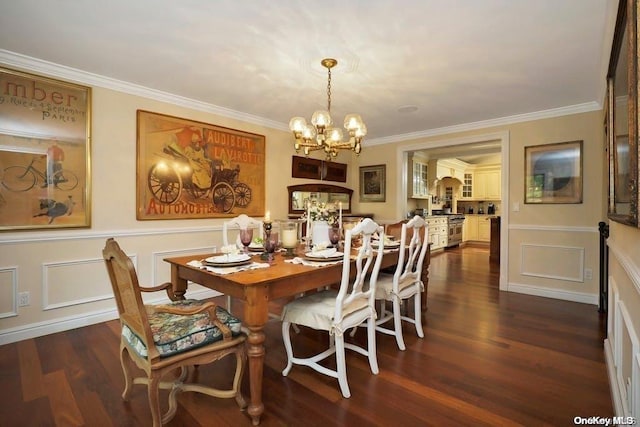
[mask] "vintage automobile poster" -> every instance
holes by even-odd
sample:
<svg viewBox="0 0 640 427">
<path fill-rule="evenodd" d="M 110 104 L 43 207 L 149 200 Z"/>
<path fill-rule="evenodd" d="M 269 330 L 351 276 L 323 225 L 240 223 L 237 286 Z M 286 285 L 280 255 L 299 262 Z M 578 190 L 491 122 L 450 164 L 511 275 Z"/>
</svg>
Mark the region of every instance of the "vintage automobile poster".
<svg viewBox="0 0 640 427">
<path fill-rule="evenodd" d="M 265 136 L 146 111 L 137 110 L 137 219 L 144 220 L 234 217 L 243 213 L 249 216 L 262 216 L 265 210 Z"/>
</svg>

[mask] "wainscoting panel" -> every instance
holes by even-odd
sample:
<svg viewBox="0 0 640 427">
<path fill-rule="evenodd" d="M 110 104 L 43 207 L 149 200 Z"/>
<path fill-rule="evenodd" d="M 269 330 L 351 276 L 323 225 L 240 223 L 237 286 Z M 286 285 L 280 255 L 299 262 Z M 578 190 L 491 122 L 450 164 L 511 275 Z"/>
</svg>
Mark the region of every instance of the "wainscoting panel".
<svg viewBox="0 0 640 427">
<path fill-rule="evenodd" d="M 17 281 L 18 274 L 17 267 L 4 267 L 0 269 L 0 318 L 12 317 L 17 316 L 17 287 L 18 279 Z"/>
<path fill-rule="evenodd" d="M 640 342 L 632 322 L 631 317 L 623 301 L 618 301 L 616 312 L 613 314 L 616 319 L 616 344 L 614 352 L 616 360 L 616 384 L 618 388 L 623 409 L 624 416 L 638 416 L 637 408 L 640 404 L 637 400 L 638 392 L 638 388 L 640 388 L 640 378 L 638 378 L 637 359 L 640 348 Z"/>
<path fill-rule="evenodd" d="M 43 310 L 52 310 L 75 305 L 89 303 L 113 298 L 113 293 L 108 275 L 102 257 L 93 259 L 68 261 L 63 262 L 45 263 L 42 268 Z M 138 265 L 136 255 L 130 257 L 134 265 Z M 87 281 L 91 282 L 90 287 Z"/>
<path fill-rule="evenodd" d="M 163 259 L 170 258 L 179 256 L 198 255 L 215 252 L 217 249 L 212 246 L 207 247 L 184 249 L 176 251 L 165 251 L 153 252 L 152 256 L 153 258 L 152 279 L 154 284 L 158 285 L 162 283 L 171 281 L 171 265 Z M 207 290 L 211 292 L 211 290 L 195 283 L 189 282 L 189 289 L 188 293 L 193 297 L 193 293 Z M 214 296 L 221 295 L 219 292 L 214 291 Z"/>
<path fill-rule="evenodd" d="M 578 282 L 584 282 L 584 274 L 585 250 L 581 247 L 574 247 L 547 245 L 526 244 L 521 244 L 521 275 Z"/>
</svg>

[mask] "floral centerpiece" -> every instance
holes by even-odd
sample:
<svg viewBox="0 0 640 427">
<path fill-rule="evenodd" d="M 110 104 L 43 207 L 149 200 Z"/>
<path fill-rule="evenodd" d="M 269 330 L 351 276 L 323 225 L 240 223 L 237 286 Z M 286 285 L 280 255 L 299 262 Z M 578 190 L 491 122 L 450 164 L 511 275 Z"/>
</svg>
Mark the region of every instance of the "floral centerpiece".
<svg viewBox="0 0 640 427">
<path fill-rule="evenodd" d="M 339 227 L 340 213 L 336 208 L 335 204 L 319 203 L 312 203 L 308 205 L 306 210 L 302 217 L 307 223 L 307 232 L 310 236 L 314 246 L 321 246 L 326 247 L 330 244 L 329 233 L 329 229 L 332 227 Z"/>
<path fill-rule="evenodd" d="M 320 221 L 324 221 L 331 225 L 336 225 L 338 221 L 339 214 L 336 208 L 335 204 L 319 203 L 313 203 L 308 206 L 307 211 L 303 214 L 302 219 L 308 219 L 312 222 Z"/>
</svg>

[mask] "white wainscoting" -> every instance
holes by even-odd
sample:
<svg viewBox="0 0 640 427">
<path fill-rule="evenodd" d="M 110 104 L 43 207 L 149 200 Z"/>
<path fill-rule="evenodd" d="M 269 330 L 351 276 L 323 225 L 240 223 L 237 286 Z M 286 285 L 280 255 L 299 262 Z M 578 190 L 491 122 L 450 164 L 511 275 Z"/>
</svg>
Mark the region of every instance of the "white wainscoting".
<svg viewBox="0 0 640 427">
<path fill-rule="evenodd" d="M 640 413 L 640 341 L 631 320 L 631 316 L 623 301 L 616 297 L 615 302 L 609 306 L 614 308 L 614 312 L 609 314 L 609 319 L 613 319 L 614 325 L 605 342 L 605 353 L 615 413 L 619 416 L 630 416 L 637 417 Z"/>
<path fill-rule="evenodd" d="M 93 258 L 95 259 L 76 260 L 60 262 L 44 263 L 42 267 L 42 309 L 46 311 L 82 304 L 100 301 L 114 298 L 107 271 L 104 266 L 104 258 Z M 137 256 L 133 254 L 130 258 L 137 269 Z M 87 280 L 91 280 L 91 286 L 87 285 Z"/>
<path fill-rule="evenodd" d="M 628 306 L 622 296 L 633 299 L 629 294 L 629 289 L 640 293 L 640 269 L 624 251 L 617 244 L 615 240 L 609 238 L 610 259 L 615 259 L 623 269 L 629 279 L 630 285 L 625 285 L 624 292 L 621 291 L 622 281 L 626 282 L 626 278 L 622 277 L 620 284 L 612 274 L 608 279 L 608 301 L 607 338 L 604 343 L 605 356 L 612 395 L 614 409 L 616 416 L 634 417 L 638 418 L 640 414 L 640 339 L 633 322 L 633 316 L 638 316 Z"/>
<path fill-rule="evenodd" d="M 153 263 L 152 278 L 154 284 L 159 284 L 164 282 L 171 281 L 171 271 L 170 264 L 164 261 L 165 258 L 174 257 L 194 255 L 200 255 L 204 253 L 211 253 L 216 251 L 215 247 L 203 247 L 199 248 L 194 248 L 179 250 L 152 252 Z M 204 287 L 189 281 L 188 284 L 188 288 L 189 298 L 195 292 L 209 291 L 212 297 L 222 295 L 221 293 Z"/>
<path fill-rule="evenodd" d="M 553 245 L 527 244 L 521 244 L 521 275 L 577 282 L 584 282 L 584 273 L 585 251 L 584 247 L 577 247 Z"/>
<path fill-rule="evenodd" d="M 0 268 L 0 318 L 14 317 L 17 316 L 17 300 L 18 278 L 18 269 L 14 266 L 9 267 L 4 267 Z"/>
</svg>

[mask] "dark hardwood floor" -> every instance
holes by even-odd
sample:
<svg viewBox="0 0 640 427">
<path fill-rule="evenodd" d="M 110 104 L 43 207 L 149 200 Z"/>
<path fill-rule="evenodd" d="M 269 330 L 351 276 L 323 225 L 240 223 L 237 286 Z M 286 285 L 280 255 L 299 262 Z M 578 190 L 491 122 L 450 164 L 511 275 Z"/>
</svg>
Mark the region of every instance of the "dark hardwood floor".
<svg viewBox="0 0 640 427">
<path fill-rule="evenodd" d="M 595 306 L 498 291 L 498 266 L 488 263 L 488 248 L 451 249 L 432 257 L 424 340 L 418 338 L 413 327 L 405 326 L 406 352 L 398 351 L 394 337 L 378 334 L 379 375 L 371 375 L 366 358 L 349 351 L 347 356 L 348 376 L 352 397 L 343 400 L 336 380 L 295 365 L 288 377 L 280 375 L 286 361 L 279 321 L 272 321 L 267 326 L 263 426 L 571 426 L 575 416 L 612 416 L 613 412 L 603 353 L 603 321 Z M 118 322 L 104 323 L 11 344 L 0 346 L 0 426 L 149 426 L 150 417 L 145 386 L 135 386 L 130 402 L 122 402 L 123 379 L 118 357 Z M 239 411 L 233 399 L 223 400 L 187 392 L 179 397 L 180 405 L 171 426 L 251 426 L 246 413 Z M 327 345 L 327 334 L 304 329 L 294 339 L 294 349 L 309 353 Z M 231 360 L 200 368 L 197 373 L 202 380 L 225 381 L 233 367 Z M 354 339 L 365 340 L 365 331 L 361 328 Z M 243 389 L 248 396 L 248 379 L 245 375 Z M 239 302 L 234 311 L 241 312 Z"/>
</svg>

